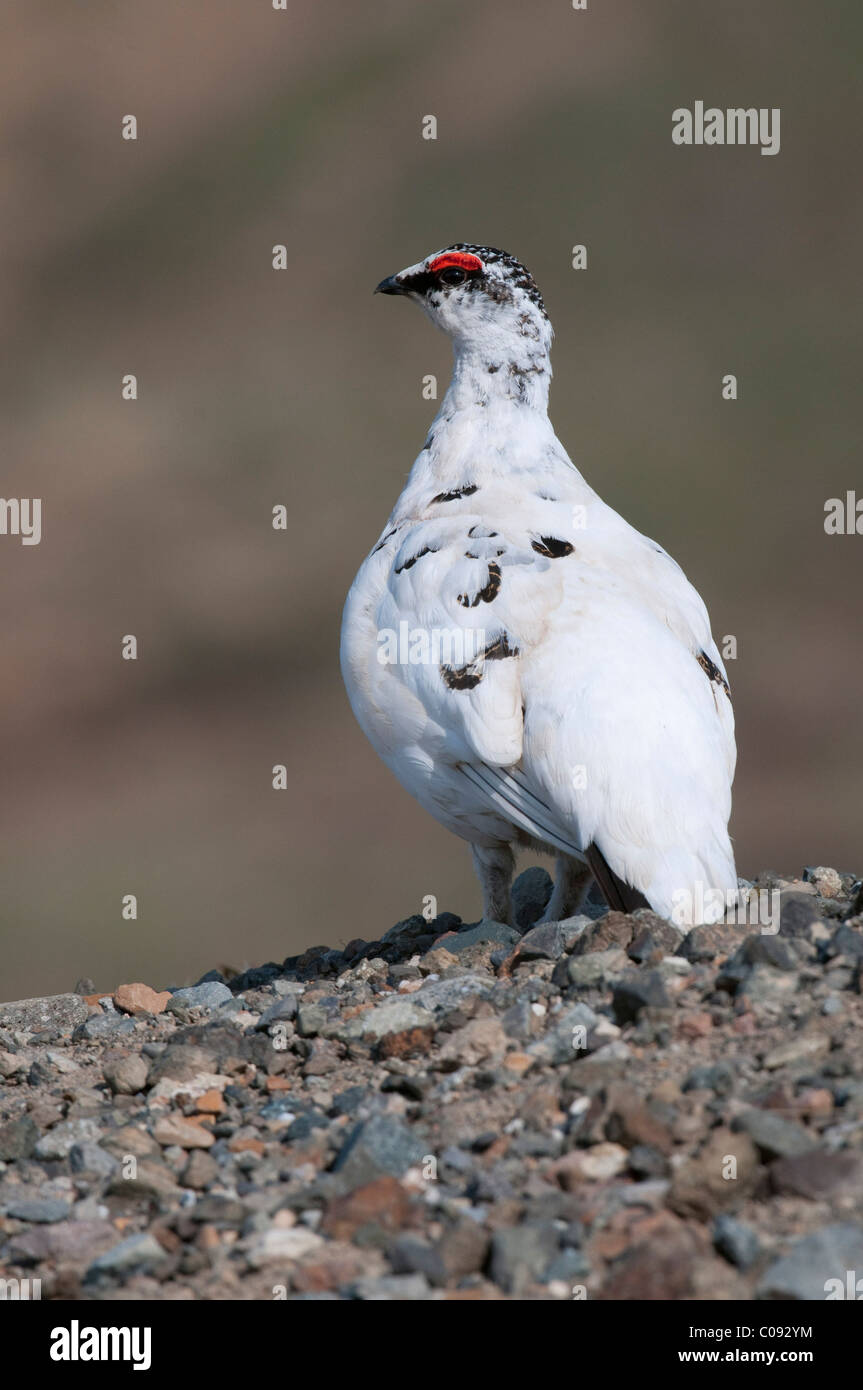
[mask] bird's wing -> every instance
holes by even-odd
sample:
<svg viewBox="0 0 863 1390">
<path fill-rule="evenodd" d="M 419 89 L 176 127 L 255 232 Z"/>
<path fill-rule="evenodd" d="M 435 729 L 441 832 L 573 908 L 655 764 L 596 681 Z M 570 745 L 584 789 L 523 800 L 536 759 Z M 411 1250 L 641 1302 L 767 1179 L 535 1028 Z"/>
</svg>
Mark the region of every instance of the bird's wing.
<svg viewBox="0 0 863 1390">
<path fill-rule="evenodd" d="M 520 674 L 525 712 L 522 770 L 536 796 L 549 807 L 557 823 L 576 828 L 582 846 L 596 845 L 617 877 L 641 891 L 660 912 L 671 913 L 678 893 L 691 892 L 697 883 L 707 890 L 736 891 L 736 873 L 727 831 L 735 757 L 733 716 L 723 662 L 712 638 L 705 606 L 678 566 L 660 547 L 637 532 L 597 499 L 580 534 L 562 531 L 568 511 L 561 511 L 560 531 L 573 542 L 573 552 L 554 563 L 564 592 L 548 617 L 544 636 L 524 663 Z"/>
<path fill-rule="evenodd" d="M 479 517 L 461 508 L 455 516 L 410 518 L 390 525 L 362 567 L 347 599 L 342 630 L 342 667 L 351 703 L 361 727 L 403 785 L 438 819 L 456 833 L 481 844 L 511 840 L 514 821 L 509 809 L 491 796 L 485 783 L 470 784 L 463 775 L 463 766 L 497 770 L 517 764 L 521 756 L 523 716 L 516 651 L 509 645 L 506 618 L 509 601 L 498 602 L 504 577 L 531 560 L 505 539 L 488 534 Z"/>
<path fill-rule="evenodd" d="M 505 768 L 518 762 L 521 755 L 523 717 L 518 671 L 518 649 L 511 641 L 507 621 L 511 603 L 502 593 L 511 587 L 511 575 L 531 560 L 505 537 L 469 513 L 453 517 L 420 521 L 405 527 L 394 541 L 385 590 L 377 607 L 378 630 L 399 635 L 399 651 L 392 675 L 418 698 L 429 718 L 438 724 L 445 737 L 447 752 L 453 761 L 478 761 Z"/>
</svg>

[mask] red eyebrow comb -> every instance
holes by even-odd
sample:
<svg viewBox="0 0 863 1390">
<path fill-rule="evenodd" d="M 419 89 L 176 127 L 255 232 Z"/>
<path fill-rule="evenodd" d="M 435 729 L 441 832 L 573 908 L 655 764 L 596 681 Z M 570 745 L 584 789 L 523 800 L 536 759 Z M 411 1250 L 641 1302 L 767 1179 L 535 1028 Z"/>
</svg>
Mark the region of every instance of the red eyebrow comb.
<svg viewBox="0 0 863 1390">
<path fill-rule="evenodd" d="M 456 267 L 471 272 L 483 269 L 483 261 L 475 255 L 463 252 L 446 252 L 436 257 L 430 264 L 428 268 L 431 273 L 436 273 L 448 267 Z"/>
</svg>

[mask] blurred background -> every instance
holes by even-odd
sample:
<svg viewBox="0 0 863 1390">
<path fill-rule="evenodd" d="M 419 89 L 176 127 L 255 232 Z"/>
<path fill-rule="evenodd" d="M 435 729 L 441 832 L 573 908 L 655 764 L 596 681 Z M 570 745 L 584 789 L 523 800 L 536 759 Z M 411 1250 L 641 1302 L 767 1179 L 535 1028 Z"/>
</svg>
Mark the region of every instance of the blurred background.
<svg viewBox="0 0 863 1390">
<path fill-rule="evenodd" d="M 593 0 L 579 13 L 566 0 L 294 1 L 281 13 L 266 0 L 160 0 L 6 5 L 0 54 L 0 171 L 4 192 L 0 291 L 2 495 L 43 498 L 42 544 L 0 536 L 2 999 L 68 990 L 84 974 L 106 990 L 125 980 L 181 985 L 222 962 L 239 968 L 320 944 L 376 937 L 433 893 L 441 910 L 480 915 L 468 850 L 420 812 L 367 746 L 348 708 L 337 665 L 341 606 L 357 567 L 378 536 L 437 407 L 421 397 L 423 374 L 449 379 L 449 345 L 410 304 L 371 296 L 382 277 L 457 239 L 512 250 L 536 274 L 556 330 L 551 418 L 575 462 L 610 504 L 676 556 L 709 605 L 715 637 L 736 636 L 739 656 L 729 664 L 740 739 L 733 828 L 741 874 L 818 864 L 860 869 L 861 537 L 825 535 L 824 501 L 863 485 L 859 462 L 860 63 L 863 11 L 853 2 Z M 781 150 L 674 147 L 670 113 L 694 104 L 781 108 Z M 289 790 L 271 789 L 273 764 L 288 765 Z M 588 270 L 570 269 L 573 244 L 587 244 Z M 738 375 L 739 400 L 721 400 L 724 374 Z M 138 636 L 138 662 L 121 660 L 121 639 Z M 121 400 L 124 374 L 138 376 L 138 401 Z M 120 139 L 124 114 L 138 117 L 138 141 Z M 137 894 L 138 921 L 122 920 L 121 898 Z M 288 270 L 271 269 L 274 244 L 288 246 Z M 424 115 L 437 116 L 438 140 L 420 138 Z M 288 530 L 272 530 L 272 507 L 287 506 Z"/>
</svg>

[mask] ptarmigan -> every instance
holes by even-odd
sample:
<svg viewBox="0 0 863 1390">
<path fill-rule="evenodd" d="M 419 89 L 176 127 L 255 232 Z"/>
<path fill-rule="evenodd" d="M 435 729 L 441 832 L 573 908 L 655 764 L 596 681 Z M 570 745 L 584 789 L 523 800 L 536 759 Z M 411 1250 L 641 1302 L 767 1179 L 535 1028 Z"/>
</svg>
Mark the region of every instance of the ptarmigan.
<svg viewBox="0 0 863 1390">
<path fill-rule="evenodd" d="M 513 848 L 523 844 L 557 855 L 556 883 L 543 920 L 560 920 L 577 910 L 594 874 L 611 906 L 627 910 L 645 904 L 680 923 L 718 920 L 737 894 L 736 871 L 727 829 L 736 752 L 728 682 L 703 603 L 673 558 L 608 507 L 575 468 L 554 432 L 547 414 L 552 328 L 534 278 L 515 257 L 493 248 L 459 243 L 430 256 L 378 284 L 378 292 L 412 298 L 454 342 L 454 371 L 448 390 L 382 535 L 360 568 L 345 605 L 341 645 L 342 670 L 355 717 L 378 753 L 403 785 L 438 821 L 471 844 L 488 919 L 510 922 Z"/>
</svg>

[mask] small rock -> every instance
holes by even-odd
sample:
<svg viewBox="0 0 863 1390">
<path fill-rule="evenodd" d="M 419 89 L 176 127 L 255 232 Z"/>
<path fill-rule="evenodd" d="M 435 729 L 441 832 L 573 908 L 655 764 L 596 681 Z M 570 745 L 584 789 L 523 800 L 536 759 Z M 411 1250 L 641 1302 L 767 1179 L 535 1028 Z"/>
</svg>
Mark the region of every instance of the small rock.
<svg viewBox="0 0 863 1390">
<path fill-rule="evenodd" d="M 295 1025 L 301 1037 L 308 1038 L 320 1035 L 341 1037 L 347 1030 L 339 1029 L 341 1002 L 336 996 L 327 998 L 309 1000 L 299 999 Z M 364 1015 L 360 1018 L 351 1021 L 359 1026 L 354 1030 L 358 1036 L 362 1036 Z"/>
<path fill-rule="evenodd" d="M 698 1011 L 686 1015 L 678 1022 L 676 1031 L 679 1036 L 689 1041 L 693 1041 L 700 1038 L 709 1036 L 713 1030 L 713 1018 L 708 1012 Z"/>
<path fill-rule="evenodd" d="M 513 920 L 520 931 L 525 932 L 535 924 L 545 911 L 553 891 L 552 879 L 544 868 L 537 866 L 524 870 L 515 880 L 512 889 L 512 902 Z"/>
<path fill-rule="evenodd" d="M 626 953 L 631 945 L 640 925 L 633 916 L 616 911 L 610 911 L 594 922 L 579 936 L 572 951 L 577 956 L 593 953 L 605 953 L 613 949 Z"/>
<path fill-rule="evenodd" d="M 603 1300 L 622 1301 L 675 1301 L 688 1300 L 694 1297 L 696 1273 L 705 1242 L 702 1232 L 682 1223 L 666 1211 L 653 1217 L 650 1238 L 644 1238 L 629 1247 L 615 1263 L 598 1296 Z"/>
<path fill-rule="evenodd" d="M 37 1224 L 52 1224 L 67 1219 L 71 1209 L 68 1202 L 58 1199 L 21 1198 L 7 1205 L 6 1210 L 7 1215 L 21 1221 Z"/>
<path fill-rule="evenodd" d="M 85 1282 L 99 1282 L 107 1278 L 123 1278 L 134 1273 L 152 1270 L 165 1261 L 166 1253 L 154 1236 L 146 1231 L 129 1237 L 95 1259 L 86 1271 Z"/>
<path fill-rule="evenodd" d="M 822 913 L 814 897 L 805 894 L 783 892 L 780 901 L 780 936 L 787 938 L 799 938 L 812 941 L 818 936 L 819 927 L 823 929 Z"/>
<path fill-rule="evenodd" d="M 92 1118 L 80 1118 L 59 1124 L 42 1136 L 36 1145 L 34 1151 L 37 1158 L 46 1160 L 68 1158 L 73 1147 L 85 1141 L 96 1141 L 100 1129 Z"/>
<path fill-rule="evenodd" d="M 863 933 L 847 924 L 842 924 L 835 931 L 830 938 L 825 950 L 826 956 L 831 959 L 841 956 L 850 961 L 858 962 L 863 961 Z"/>
<path fill-rule="evenodd" d="M 148 1102 L 151 1108 L 168 1105 L 179 1096 L 189 1100 L 197 1100 L 206 1095 L 213 1092 L 221 1093 L 227 1089 L 229 1078 L 214 1072 L 200 1072 L 178 1079 L 167 1076 L 163 1076 L 150 1088 Z M 150 1080 L 154 1077 L 151 1069 Z"/>
<path fill-rule="evenodd" d="M 709 1090 L 721 1097 L 730 1096 L 733 1092 L 738 1073 L 730 1063 L 721 1061 L 711 1065 L 705 1065 L 694 1068 L 685 1078 L 682 1088 L 684 1093 L 695 1090 Z"/>
<path fill-rule="evenodd" d="M 492 1237 L 490 1263 L 491 1278 L 509 1294 L 520 1295 L 528 1284 L 537 1282 L 558 1251 L 559 1239 L 557 1230 L 551 1222 L 526 1222 L 521 1225 L 495 1231 Z"/>
<path fill-rule="evenodd" d="M 535 1061 L 542 1061 L 554 1066 L 564 1065 L 581 1057 L 591 1047 L 591 1037 L 600 1021 L 598 1016 L 586 1003 L 580 1002 L 572 1007 L 563 1009 L 553 1017 L 553 1021 L 545 1034 L 528 1048 L 528 1056 Z"/>
<path fill-rule="evenodd" d="M 394 1241 L 388 1252 L 393 1271 L 397 1274 L 422 1274 L 431 1286 L 442 1287 L 447 1281 L 447 1270 L 438 1248 L 431 1242 L 411 1234 L 402 1234 Z"/>
<path fill-rule="evenodd" d="M 502 1055 L 507 1047 L 507 1036 L 500 1021 L 493 1016 L 472 1020 L 463 1027 L 448 1035 L 440 1050 L 440 1060 L 445 1063 L 451 1063 L 458 1066 L 477 1066 Z"/>
<path fill-rule="evenodd" d="M 527 931 L 518 944 L 517 957 L 521 960 L 543 959 L 556 960 L 565 952 L 565 937 L 562 923 L 555 922 L 536 926 Z"/>
<path fill-rule="evenodd" d="M 692 927 L 678 949 L 679 954 L 693 963 L 712 960 L 720 956 L 726 956 L 736 951 L 745 936 L 745 928 L 729 923 L 717 923 Z"/>
<path fill-rule="evenodd" d="M 211 1083 L 210 1078 L 217 1070 L 214 1053 L 196 1045 L 178 1042 L 168 1045 L 151 1067 L 150 1082 L 154 1086 L 163 1080 L 168 1080 L 187 1083 L 195 1083 L 202 1075 L 208 1083 L 202 1086 L 202 1090 L 210 1089 Z"/>
<path fill-rule="evenodd" d="M 210 1154 L 200 1149 L 196 1149 L 191 1152 L 182 1175 L 182 1181 L 184 1186 L 201 1191 L 206 1189 L 217 1180 L 219 1173 L 219 1166 Z"/>
<path fill-rule="evenodd" d="M 114 1173 L 118 1166 L 117 1160 L 97 1143 L 88 1141 L 75 1143 L 69 1151 L 69 1160 L 72 1173 L 88 1173 L 95 1176 L 108 1177 Z"/>
<path fill-rule="evenodd" d="M 96 1041 L 116 1036 L 121 1036 L 133 1034 L 135 1030 L 135 1024 L 131 1018 L 125 1018 L 115 1012 L 94 1015 L 76 1028 L 73 1036 L 76 1041 L 83 1040 Z"/>
<path fill-rule="evenodd" d="M 683 939 L 680 929 L 651 911 L 646 909 L 639 909 L 633 916 L 636 926 L 636 932 L 627 952 L 631 960 L 639 964 L 657 964 L 666 957 L 677 955 Z"/>
<path fill-rule="evenodd" d="M 372 1228 L 388 1231 L 400 1231 L 408 1222 L 412 1208 L 411 1196 L 396 1178 L 385 1176 L 357 1188 L 343 1196 L 335 1198 L 328 1204 L 323 1217 L 322 1230 L 335 1239 L 343 1241 L 354 1241 L 364 1229 Z"/>
<path fill-rule="evenodd" d="M 411 1167 L 420 1161 L 427 1149 L 411 1129 L 397 1117 L 389 1115 L 379 1115 L 357 1125 L 345 1141 L 333 1165 L 333 1172 L 337 1174 L 346 1190 L 368 1184 L 374 1179 L 386 1175 L 400 1178 Z"/>
<path fill-rule="evenodd" d="M 582 1282 L 590 1272 L 590 1263 L 584 1252 L 572 1246 L 562 1250 L 555 1256 L 542 1274 L 540 1282 L 549 1286 L 559 1280 L 563 1283 L 565 1291 L 562 1296 L 571 1297 L 570 1289 L 573 1283 Z"/>
<path fill-rule="evenodd" d="M 516 945 L 521 939 L 518 931 L 504 924 L 487 921 L 483 921 L 475 926 L 464 928 L 454 934 L 448 934 L 441 939 L 440 945 L 457 957 L 472 947 L 477 945 L 484 946 L 491 945 L 510 949 Z"/>
<path fill-rule="evenodd" d="M 812 868 L 805 868 L 803 875 L 804 881 L 811 883 L 819 895 L 826 898 L 834 898 L 842 892 L 842 880 L 838 872 L 832 868 L 819 866 Z"/>
<path fill-rule="evenodd" d="M 712 1130 L 705 1145 L 697 1156 L 684 1162 L 674 1173 L 668 1199 L 668 1207 L 681 1216 L 706 1220 L 724 1208 L 741 1201 L 754 1190 L 758 1172 L 758 1156 L 754 1145 L 747 1133 L 735 1133 L 724 1127 Z"/>
<path fill-rule="evenodd" d="M 756 967 L 768 967 L 774 971 L 793 972 L 799 963 L 789 943 L 776 935 L 751 933 L 743 942 L 734 954 L 720 970 L 717 982 L 719 988 L 734 991 L 751 975 Z"/>
<path fill-rule="evenodd" d="M 17 1055 L 4 1051 L 0 1051 L 0 1078 L 7 1079 L 19 1072 L 23 1071 L 27 1071 L 29 1064 L 23 1055 Z"/>
<path fill-rule="evenodd" d="M 485 1264 L 490 1244 L 489 1236 L 479 1223 L 466 1217 L 447 1230 L 438 1242 L 438 1250 L 448 1279 L 460 1279 L 480 1271 Z"/>
<path fill-rule="evenodd" d="M 666 1125 L 654 1115 L 635 1087 L 624 1083 L 614 1082 L 608 1087 L 606 1095 L 606 1135 L 608 1139 L 629 1148 L 641 1145 L 646 1146 L 667 1156 L 674 1147 L 672 1135 Z"/>
<path fill-rule="evenodd" d="M 810 1151 L 779 1159 L 770 1166 L 770 1176 L 773 1190 L 781 1195 L 796 1196 L 811 1200 L 827 1200 L 841 1192 L 860 1190 L 863 1162 L 859 1154 L 846 1150 L 831 1152 L 817 1148 Z"/>
<path fill-rule="evenodd" d="M 667 1160 L 661 1151 L 647 1145 L 637 1144 L 629 1151 L 629 1170 L 642 1180 L 637 1191 L 633 1193 L 633 1197 L 640 1197 L 641 1190 L 648 1184 L 643 1180 L 664 1179 L 669 1171 L 669 1166 Z M 662 1196 L 667 1192 L 668 1184 L 664 1183 L 662 1187 Z"/>
<path fill-rule="evenodd" d="M 567 980 L 574 989 L 604 988 L 619 976 L 621 972 L 627 968 L 629 961 L 624 950 L 615 947 L 607 950 L 598 950 L 582 955 L 575 954 L 569 958 L 567 965 Z"/>
<path fill-rule="evenodd" d="M 435 946 L 429 949 L 422 957 L 419 965 L 420 973 L 426 975 L 434 973 L 439 975 L 454 966 L 458 965 L 458 959 L 456 955 L 442 947 Z"/>
<path fill-rule="evenodd" d="M 749 1135 L 765 1158 L 791 1157 L 810 1152 L 817 1147 L 818 1140 L 803 1126 L 774 1112 L 753 1108 L 743 1112 L 735 1118 L 734 1129 Z"/>
<path fill-rule="evenodd" d="M 206 983 L 177 990 L 172 994 L 166 1006 L 168 1012 L 175 1013 L 181 1010 L 200 1009 L 213 1010 L 232 999 L 233 995 L 229 987 L 216 981 Z"/>
<path fill-rule="evenodd" d="M 109 1195 L 136 1197 L 154 1197 L 158 1199 L 168 1199 L 178 1196 L 179 1190 L 173 1171 L 161 1159 L 151 1156 L 138 1157 L 134 1167 L 127 1177 L 125 1164 L 116 1170 L 109 1183 L 107 1190 Z"/>
<path fill-rule="evenodd" d="M 247 1253 L 247 1262 L 254 1268 L 260 1268 L 273 1262 L 294 1261 L 320 1249 L 324 1243 L 322 1237 L 304 1226 L 284 1227 L 273 1226 L 254 1239 Z"/>
<path fill-rule="evenodd" d="M 607 1181 L 625 1171 L 628 1165 L 627 1149 L 616 1143 L 601 1142 L 589 1148 L 573 1150 L 553 1162 L 546 1171 L 548 1179 L 557 1180 L 564 1191 L 576 1191 L 584 1181 Z"/>
<path fill-rule="evenodd" d="M 722 1254 L 734 1265 L 743 1270 L 747 1269 L 755 1263 L 760 1253 L 760 1244 L 756 1233 L 746 1224 L 725 1213 L 716 1216 L 713 1228 L 713 1237 L 716 1248 Z"/>
<path fill-rule="evenodd" d="M 292 1020 L 296 1017 L 298 1009 L 298 1002 L 296 994 L 289 994 L 277 1000 L 264 1011 L 257 1023 L 256 1028 L 265 1032 L 273 1023 Z"/>
<path fill-rule="evenodd" d="M 580 913 L 570 918 L 565 919 L 559 923 L 563 934 L 564 951 L 568 953 L 573 951 L 577 943 L 592 925 L 594 919 L 584 913 Z"/>
<path fill-rule="evenodd" d="M 745 997 L 750 1004 L 773 1003 L 781 1004 L 798 993 L 800 987 L 798 974 L 760 964 L 751 969 L 737 988 L 737 998 Z"/>
<path fill-rule="evenodd" d="M 40 1130 L 29 1115 L 24 1115 L 0 1126 L 0 1161 L 12 1162 L 32 1155 L 40 1138 Z"/>
<path fill-rule="evenodd" d="M 319 1038 L 315 1038 L 306 1044 L 308 1051 L 302 1068 L 304 1077 L 323 1076 L 340 1070 L 342 1066 L 340 1054 L 336 1044 L 331 1041 Z"/>
<path fill-rule="evenodd" d="M 170 991 L 158 992 L 143 983 L 132 983 L 119 986 L 112 996 L 115 1007 L 123 1012 L 136 1016 L 143 1014 L 158 1014 L 163 1012 L 171 997 Z"/>
<path fill-rule="evenodd" d="M 72 993 L 0 1004 L 0 1027 L 32 1033 L 50 1030 L 62 1033 L 69 1033 L 88 1018 L 89 1009 L 82 997 Z"/>
<path fill-rule="evenodd" d="M 149 1068 L 146 1059 L 139 1055 L 131 1053 L 127 1056 L 103 1063 L 103 1074 L 113 1094 L 133 1095 L 145 1089 L 147 1083 Z"/>
<path fill-rule="evenodd" d="M 847 1298 L 847 1273 L 863 1270 L 863 1228 L 849 1223 L 828 1226 L 795 1242 L 787 1255 L 770 1266 L 761 1279 L 757 1290 L 758 1296 L 765 1299 L 816 1301 Z M 850 1295 L 856 1299 L 856 1291 Z"/>
<path fill-rule="evenodd" d="M 85 1266 L 117 1242 L 117 1230 L 106 1220 L 68 1220 L 67 1221 L 37 1226 L 9 1239 L 5 1252 L 9 1261 L 33 1266 L 47 1259 L 66 1265 Z"/>
<path fill-rule="evenodd" d="M 790 1064 L 802 1061 L 812 1061 L 829 1053 L 831 1045 L 829 1037 L 819 1034 L 810 1033 L 798 1036 L 772 1049 L 764 1059 L 762 1066 L 768 1070 L 774 1070 Z"/>
<path fill-rule="evenodd" d="M 163 1146 L 177 1145 L 184 1149 L 206 1149 L 214 1144 L 214 1136 L 209 1130 L 179 1115 L 166 1115 L 157 1120 L 153 1128 L 153 1137 Z"/>
<path fill-rule="evenodd" d="M 621 1025 L 635 1021 L 644 1008 L 668 1008 L 671 1004 L 662 975 L 656 970 L 649 970 L 627 975 L 617 981 L 614 987 L 612 1001 L 616 1022 Z"/>
</svg>

